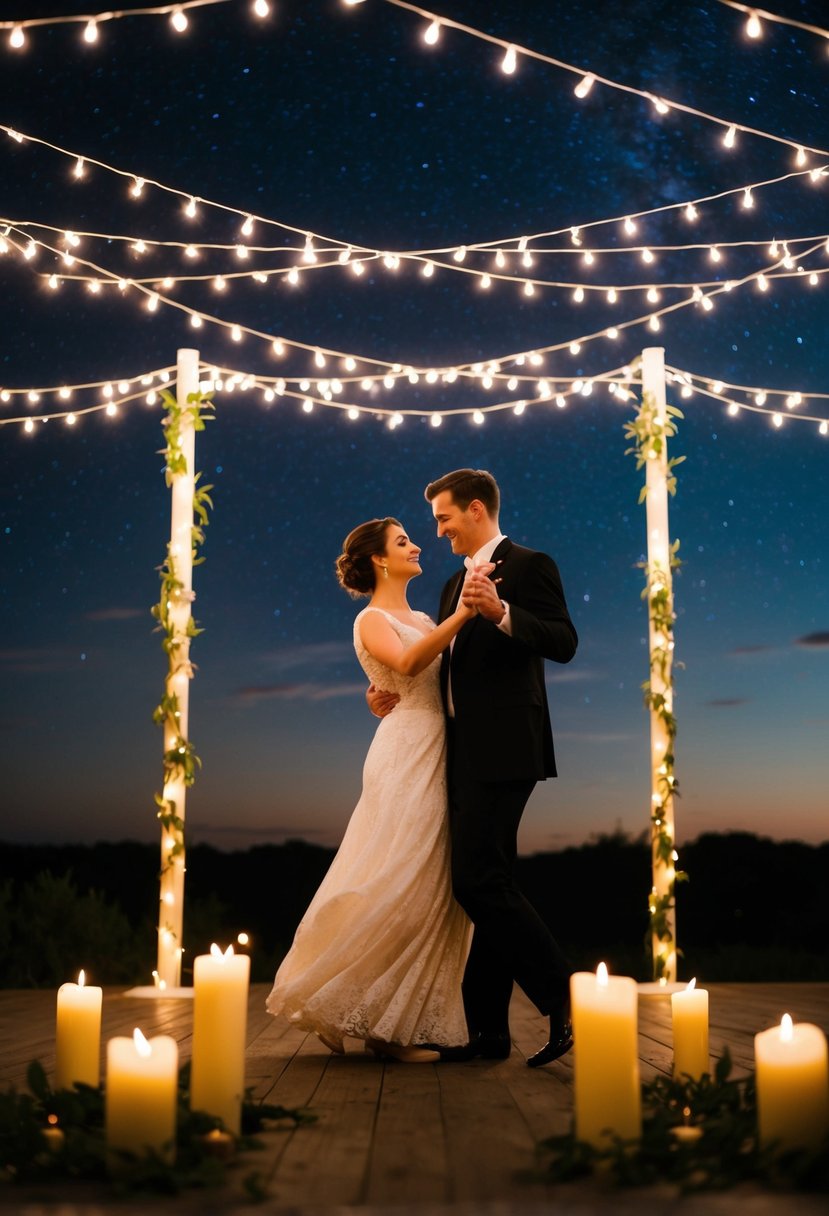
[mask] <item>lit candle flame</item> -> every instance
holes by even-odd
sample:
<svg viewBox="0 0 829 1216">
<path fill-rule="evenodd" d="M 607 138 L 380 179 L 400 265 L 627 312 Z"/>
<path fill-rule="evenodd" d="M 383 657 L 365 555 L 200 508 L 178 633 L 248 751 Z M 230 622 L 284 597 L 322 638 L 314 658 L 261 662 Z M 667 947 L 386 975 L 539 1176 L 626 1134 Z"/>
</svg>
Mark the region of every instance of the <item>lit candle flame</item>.
<svg viewBox="0 0 829 1216">
<path fill-rule="evenodd" d="M 135 1027 L 133 1036 L 135 1048 L 138 1054 L 146 1059 L 152 1055 L 152 1049 L 150 1043 L 139 1029 Z"/>
<path fill-rule="evenodd" d="M 687 984 L 686 993 L 694 990 L 696 985 L 696 981 L 695 977 Z"/>
<path fill-rule="evenodd" d="M 234 955 L 233 945 L 230 944 L 224 954 L 216 943 L 212 943 L 210 950 L 211 956 L 218 961 L 225 961 Z"/>
<path fill-rule="evenodd" d="M 600 962 L 597 968 L 596 976 L 598 985 L 602 987 L 608 987 L 608 970 L 606 965 L 604 962 Z"/>
<path fill-rule="evenodd" d="M 78 976 L 78 986 L 82 988 L 85 984 L 85 970 L 81 969 Z"/>
<path fill-rule="evenodd" d="M 791 1042 L 793 1039 L 793 1021 L 790 1015 L 787 1013 L 782 1016 L 780 1027 L 780 1038 L 782 1042 Z"/>
</svg>

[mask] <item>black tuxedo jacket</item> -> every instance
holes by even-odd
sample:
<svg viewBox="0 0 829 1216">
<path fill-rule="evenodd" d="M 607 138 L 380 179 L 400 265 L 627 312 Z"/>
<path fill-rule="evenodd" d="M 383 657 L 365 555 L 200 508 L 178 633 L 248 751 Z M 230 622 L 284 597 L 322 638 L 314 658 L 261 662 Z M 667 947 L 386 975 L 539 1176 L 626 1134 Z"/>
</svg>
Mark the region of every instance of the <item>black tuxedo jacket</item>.
<svg viewBox="0 0 829 1216">
<path fill-rule="evenodd" d="M 479 615 L 462 626 L 451 649 L 442 654 L 441 685 L 445 706 L 450 666 L 455 720 L 453 743 L 454 761 L 485 781 L 538 780 L 557 775 L 544 675 L 544 658 L 565 664 L 575 655 L 577 634 L 569 616 L 557 566 L 548 555 L 522 547 L 505 538 L 497 547 L 491 559 L 498 564 L 489 577 L 499 580 L 498 593 L 510 607 L 511 637 Z M 462 569 L 443 587 L 439 615 L 441 622 L 455 609 L 466 572 Z"/>
</svg>

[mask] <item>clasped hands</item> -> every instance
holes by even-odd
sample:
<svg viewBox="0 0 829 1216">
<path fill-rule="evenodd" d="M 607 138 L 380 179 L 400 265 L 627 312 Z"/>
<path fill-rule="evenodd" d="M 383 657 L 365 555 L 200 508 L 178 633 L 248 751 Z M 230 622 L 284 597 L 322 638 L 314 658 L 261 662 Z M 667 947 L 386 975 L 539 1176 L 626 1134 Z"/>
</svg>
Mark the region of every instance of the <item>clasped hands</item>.
<svg viewBox="0 0 829 1216">
<path fill-rule="evenodd" d="M 496 568 L 496 563 L 485 562 L 473 567 L 466 576 L 461 595 L 461 603 L 467 608 L 496 624 L 500 622 L 504 614 L 504 608 L 497 591 L 497 583 L 501 580 L 494 580 L 489 577 Z"/>
</svg>

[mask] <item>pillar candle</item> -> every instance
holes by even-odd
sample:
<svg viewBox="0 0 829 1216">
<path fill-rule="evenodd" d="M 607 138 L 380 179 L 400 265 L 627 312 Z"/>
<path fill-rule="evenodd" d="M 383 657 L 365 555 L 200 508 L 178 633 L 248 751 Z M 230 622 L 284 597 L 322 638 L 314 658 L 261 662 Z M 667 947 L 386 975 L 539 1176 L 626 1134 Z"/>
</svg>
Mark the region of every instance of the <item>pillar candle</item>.
<svg viewBox="0 0 829 1216">
<path fill-rule="evenodd" d="M 583 972 L 574 974 L 570 982 L 574 1047 L 575 1130 L 577 1139 L 599 1147 L 606 1146 L 613 1135 L 636 1140 L 641 1134 L 641 1099 L 639 1075 L 637 1011 L 638 994 L 635 981 L 627 977 L 609 977 L 606 966 L 601 963 L 596 974 Z"/>
<path fill-rule="evenodd" d="M 191 1072 L 191 1107 L 221 1118 L 226 1130 L 237 1136 L 240 1131 L 242 1102 L 244 1091 L 246 1031 L 250 958 L 245 955 L 235 955 L 231 945 L 224 954 L 214 943 L 210 954 L 198 956 L 194 963 L 194 1012 Z"/>
<path fill-rule="evenodd" d="M 674 1054 L 674 1076 L 678 1081 L 686 1075 L 696 1080 L 709 1071 L 709 1060 L 708 991 L 694 987 L 697 982 L 693 978 L 684 990 L 671 995 Z"/>
<path fill-rule="evenodd" d="M 818 1147 L 829 1132 L 829 1071 L 826 1036 L 819 1027 L 806 1023 L 794 1024 L 787 1013 L 779 1025 L 755 1035 L 756 1078 L 759 1134 L 761 1143 L 766 1145 L 776 1140 L 782 1149 Z"/>
<path fill-rule="evenodd" d="M 152 1148 L 170 1162 L 174 1159 L 175 1149 L 178 1058 L 177 1042 L 169 1036 L 156 1036 L 148 1041 L 137 1028 L 132 1038 L 116 1037 L 107 1043 L 107 1071 L 105 1097 L 105 1123 L 108 1149 L 125 1150 L 138 1154 Z"/>
<path fill-rule="evenodd" d="M 100 1083 L 100 1055 L 102 987 L 85 985 L 85 973 L 81 969 L 77 983 L 64 983 L 59 989 L 57 995 L 55 1089 L 71 1089 L 76 1081 L 97 1088 Z"/>
</svg>

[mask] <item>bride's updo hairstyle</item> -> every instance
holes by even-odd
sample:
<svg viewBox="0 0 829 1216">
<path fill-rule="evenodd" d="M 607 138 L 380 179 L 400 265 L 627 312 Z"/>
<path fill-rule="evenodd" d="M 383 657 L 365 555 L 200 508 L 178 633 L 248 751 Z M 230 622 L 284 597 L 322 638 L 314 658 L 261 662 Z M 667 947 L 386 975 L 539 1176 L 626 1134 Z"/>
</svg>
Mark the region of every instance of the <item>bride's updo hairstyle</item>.
<svg viewBox="0 0 829 1216">
<path fill-rule="evenodd" d="M 343 544 L 343 551 L 336 560 L 335 567 L 339 583 L 352 597 L 371 595 L 374 590 L 376 581 L 375 565 L 372 561 L 372 556 L 385 554 L 387 529 L 391 526 L 402 526 L 395 518 L 388 517 L 383 519 L 374 519 L 361 524 L 350 532 Z"/>
</svg>

